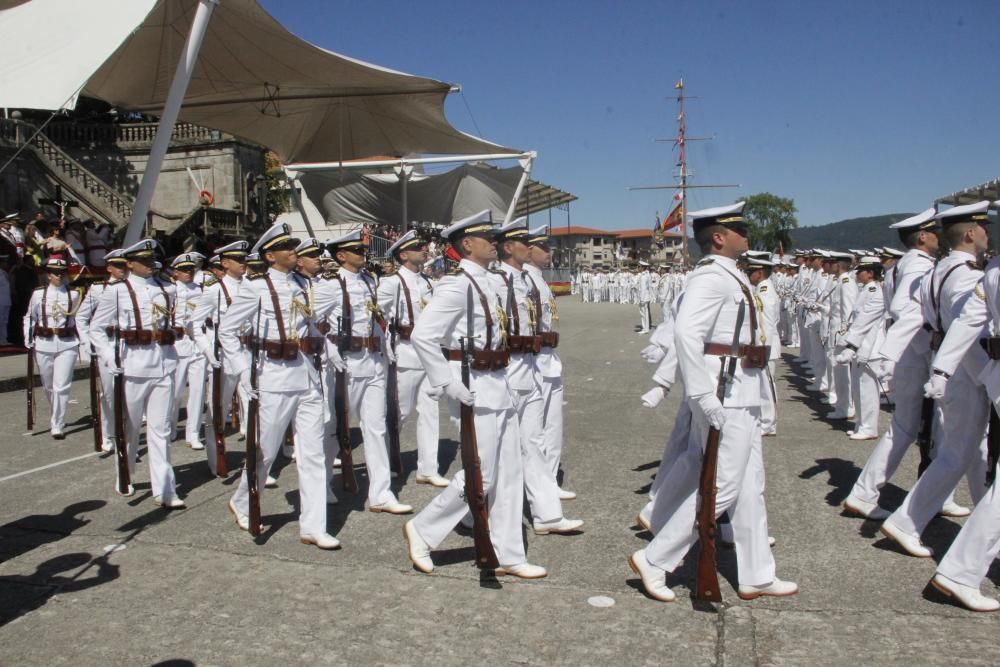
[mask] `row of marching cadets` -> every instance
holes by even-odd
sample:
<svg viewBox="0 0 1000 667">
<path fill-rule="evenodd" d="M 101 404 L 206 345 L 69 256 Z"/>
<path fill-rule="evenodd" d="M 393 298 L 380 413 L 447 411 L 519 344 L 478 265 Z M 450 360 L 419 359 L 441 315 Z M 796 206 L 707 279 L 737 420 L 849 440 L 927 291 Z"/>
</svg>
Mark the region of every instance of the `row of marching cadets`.
<svg viewBox="0 0 1000 667">
<path fill-rule="evenodd" d="M 246 465 L 228 507 L 240 529 L 259 533 L 259 487 L 277 484 L 269 472 L 282 448 L 292 442 L 299 482 L 301 542 L 325 549 L 339 549 L 340 541 L 327 532 L 327 506 L 338 501 L 333 489 L 334 466 L 342 461 L 343 488 L 355 490 L 349 425 L 357 423 L 363 435 L 369 512 L 403 515 L 414 511 L 392 491 L 392 478 L 403 473 L 390 441 L 408 419 L 416 419 L 417 456 L 416 483 L 442 488 L 441 496 L 405 526 L 409 553 L 419 571 L 433 570 L 431 551 L 466 514 L 464 476 L 461 472 L 450 481 L 439 473 L 439 399 L 473 405 L 491 541 L 498 558 L 495 572 L 530 578 L 545 576 L 544 568 L 527 563 L 521 527 L 523 497 L 528 499 L 534 534 L 577 533 L 584 522 L 563 517 L 562 503 L 576 495 L 560 487 L 563 395 L 554 298 L 542 275 L 550 256 L 547 229 L 529 230 L 525 217 L 498 229 L 487 211 L 449 226 L 442 235 L 462 258 L 457 272 L 436 284 L 420 273 L 427 258 L 427 241 L 411 231 L 399 238 L 387 251 L 400 268 L 379 280 L 365 269 L 367 249 L 358 230 L 327 243 L 293 238 L 287 224 L 275 224 L 252 245 L 241 240 L 219 248 L 202 272 L 198 253 L 184 253 L 169 262 L 171 278 L 162 274 L 158 243 L 149 239 L 107 254 L 108 280 L 83 293 L 67 288 L 64 264 L 47 265 L 48 284 L 36 292 L 30 323 L 39 368 L 53 407 L 52 432 L 60 438 L 78 345 L 99 358 L 104 451 L 116 451 L 118 493 L 132 496 L 140 431 L 144 422 L 153 502 L 167 508 L 183 508 L 169 456 L 175 437 L 204 452 L 212 475 L 227 476 L 225 430 L 231 405 L 238 404 L 243 434 L 256 447 L 256 465 Z M 475 349 L 469 387 L 460 382 L 460 339 Z M 113 417 L 116 380 L 122 388 L 125 427 L 119 433 Z M 187 387 L 187 418 L 184 434 L 177 433 L 179 408 Z M 465 287 L 477 294 L 467 305 Z M 461 302 L 449 298 L 461 290 Z"/>
<path fill-rule="evenodd" d="M 821 370 L 832 367 L 836 397 L 842 396 L 837 373 L 846 368 L 854 385 L 853 409 L 858 415 L 852 439 L 877 441 L 843 505 L 846 514 L 881 522 L 881 534 L 898 544 L 904 554 L 922 558 L 934 557 L 933 550 L 921 541 L 921 535 L 935 516 L 970 517 L 938 564 L 930 584 L 961 605 L 976 611 L 1000 611 L 1000 601 L 981 595 L 980 584 L 1000 548 L 1000 503 L 995 490 L 997 458 L 1000 453 L 1000 424 L 995 407 L 1000 401 L 1000 382 L 995 359 L 1000 359 L 1000 309 L 996 304 L 1000 266 L 996 258 L 983 268 L 990 237 L 989 200 L 936 212 L 934 207 L 891 225 L 907 250 L 898 257 L 862 257 L 852 271 L 859 288 L 848 287 L 849 276 L 821 270 L 812 281 L 840 279 L 845 286 L 840 292 L 842 299 L 856 299 L 826 355 L 818 355 L 807 321 L 802 329 L 802 355 L 820 380 Z M 895 512 L 879 506 L 880 491 L 898 469 L 906 452 L 916 443 L 919 456 L 918 479 Z M 879 437 L 877 420 L 880 394 L 891 394 L 892 416 L 887 429 Z M 962 478 L 966 479 L 974 510 L 956 504 L 953 495 Z M 815 290 L 805 282 L 798 289 L 804 304 L 810 304 Z M 838 399 L 832 418 L 847 418 L 850 405 Z M 818 382 L 813 389 L 828 389 Z"/>
</svg>

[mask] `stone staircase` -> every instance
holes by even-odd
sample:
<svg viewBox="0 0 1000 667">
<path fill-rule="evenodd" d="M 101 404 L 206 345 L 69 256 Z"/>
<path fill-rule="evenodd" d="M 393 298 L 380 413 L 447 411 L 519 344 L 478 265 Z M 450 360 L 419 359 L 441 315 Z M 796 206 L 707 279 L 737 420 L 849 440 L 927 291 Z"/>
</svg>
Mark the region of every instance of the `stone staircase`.
<svg viewBox="0 0 1000 667">
<path fill-rule="evenodd" d="M 50 175 L 55 183 L 62 185 L 64 194 L 68 194 L 80 202 L 82 208 L 91 212 L 97 217 L 112 222 L 120 228 L 126 225 L 132 213 L 134 200 L 100 179 L 60 148 L 42 132 L 37 132 L 33 125 L 15 119 L 1 119 L 0 124 L 0 144 L 16 149 L 27 144 L 21 155 L 28 153 L 38 161 Z"/>
</svg>

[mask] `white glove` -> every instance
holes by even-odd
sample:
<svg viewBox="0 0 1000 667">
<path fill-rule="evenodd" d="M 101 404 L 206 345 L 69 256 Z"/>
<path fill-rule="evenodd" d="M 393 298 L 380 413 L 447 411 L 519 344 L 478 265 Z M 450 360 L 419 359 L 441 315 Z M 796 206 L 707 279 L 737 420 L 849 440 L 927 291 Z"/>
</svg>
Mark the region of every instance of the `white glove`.
<svg viewBox="0 0 1000 667">
<path fill-rule="evenodd" d="M 239 385 L 240 389 L 244 392 L 248 399 L 259 399 L 259 391 L 253 389 L 250 379 L 250 369 L 247 369 L 240 374 Z"/>
<path fill-rule="evenodd" d="M 445 386 L 437 387 L 431 386 L 426 390 L 426 394 L 432 399 L 436 401 L 440 399 L 444 395 L 445 391 Z"/>
<path fill-rule="evenodd" d="M 721 430 L 726 421 L 725 410 L 718 398 L 713 394 L 705 394 L 696 398 L 699 407 L 707 419 L 711 427 L 717 430 Z"/>
<path fill-rule="evenodd" d="M 221 362 L 215 356 L 211 354 L 207 354 L 206 359 L 209 367 L 213 369 L 218 369 L 222 366 Z"/>
<path fill-rule="evenodd" d="M 923 387 L 925 396 L 935 400 L 943 398 L 947 384 L 948 378 L 938 373 L 935 373 L 930 376 L 929 380 Z"/>
<path fill-rule="evenodd" d="M 642 405 L 647 408 L 656 408 L 666 395 L 668 390 L 661 386 L 658 385 L 644 394 L 641 398 Z"/>
<path fill-rule="evenodd" d="M 124 375 L 124 369 L 117 365 L 112 362 L 112 363 L 107 364 L 108 370 L 111 375 Z"/>
<path fill-rule="evenodd" d="M 337 372 L 342 372 L 346 371 L 347 367 L 346 363 L 340 353 L 338 348 L 334 346 L 327 346 L 329 353 L 329 361 L 333 366 Z"/>
<path fill-rule="evenodd" d="M 845 348 L 835 355 L 834 360 L 837 365 L 845 365 L 851 362 L 856 357 L 856 351 L 850 348 Z"/>
<path fill-rule="evenodd" d="M 467 388 L 461 382 L 453 381 L 444 387 L 444 393 L 450 398 L 468 406 L 474 405 L 475 399 L 475 394 Z"/>
<path fill-rule="evenodd" d="M 640 353 L 644 360 L 651 364 L 658 364 L 665 356 L 665 350 L 658 345 L 650 344 L 645 347 Z"/>
</svg>

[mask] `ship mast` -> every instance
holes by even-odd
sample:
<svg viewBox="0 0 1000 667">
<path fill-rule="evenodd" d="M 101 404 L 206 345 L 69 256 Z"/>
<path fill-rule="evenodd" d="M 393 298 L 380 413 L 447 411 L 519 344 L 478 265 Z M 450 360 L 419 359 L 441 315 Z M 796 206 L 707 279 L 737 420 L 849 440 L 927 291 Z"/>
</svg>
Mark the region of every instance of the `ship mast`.
<svg viewBox="0 0 1000 667">
<path fill-rule="evenodd" d="M 678 104 L 679 112 L 677 117 L 678 129 L 677 135 L 671 139 L 656 139 L 655 142 L 672 142 L 678 149 L 678 158 L 677 165 L 679 170 L 677 174 L 678 183 L 669 185 L 629 187 L 628 190 L 654 190 L 667 189 L 680 191 L 681 218 L 681 249 L 684 267 L 690 266 L 690 259 L 688 246 L 687 221 L 687 190 L 698 188 L 729 188 L 740 187 L 740 184 L 690 184 L 686 156 L 686 144 L 690 141 L 703 141 L 712 140 L 716 137 L 688 137 L 686 133 L 686 114 L 685 101 L 698 98 L 685 95 L 683 77 L 673 86 L 679 93 L 675 96 L 666 98 L 676 100 Z"/>
</svg>

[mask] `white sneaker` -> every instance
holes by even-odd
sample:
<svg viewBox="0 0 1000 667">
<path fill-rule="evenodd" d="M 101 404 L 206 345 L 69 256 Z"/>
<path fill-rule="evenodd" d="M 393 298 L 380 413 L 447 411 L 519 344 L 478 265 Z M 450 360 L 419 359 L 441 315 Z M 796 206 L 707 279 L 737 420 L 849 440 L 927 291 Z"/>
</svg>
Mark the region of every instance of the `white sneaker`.
<svg viewBox="0 0 1000 667">
<path fill-rule="evenodd" d="M 978 589 L 960 584 L 938 573 L 930 581 L 931 585 L 940 592 L 953 599 L 970 610 L 978 612 L 987 612 L 1000 610 L 1000 601 L 983 595 Z"/>
<path fill-rule="evenodd" d="M 883 521 L 889 517 L 891 513 L 875 504 L 858 499 L 850 494 L 843 504 L 843 509 L 850 514 L 876 521 Z"/>
<path fill-rule="evenodd" d="M 918 537 L 910 535 L 893 525 L 890 521 L 885 521 L 880 528 L 882 534 L 897 543 L 906 552 L 914 557 L 923 558 L 929 558 L 933 556 L 933 552 L 930 548 L 923 545 Z"/>
<path fill-rule="evenodd" d="M 319 534 L 310 534 L 308 535 L 300 534 L 300 542 L 303 544 L 309 544 L 314 545 L 321 549 L 328 550 L 335 550 L 341 548 L 341 544 L 338 539 L 324 532 Z"/>
<path fill-rule="evenodd" d="M 740 599 L 747 600 L 752 600 L 764 596 L 772 596 L 777 597 L 790 596 L 795 594 L 800 590 L 795 582 L 784 581 L 776 578 L 767 585 L 739 585 L 738 590 L 738 595 Z"/>
<path fill-rule="evenodd" d="M 269 474 L 266 478 L 264 486 L 267 488 L 278 488 L 278 481 L 274 477 Z"/>
<path fill-rule="evenodd" d="M 577 498 L 577 493 L 561 488 L 559 490 L 559 497 L 560 501 L 573 500 Z"/>
<path fill-rule="evenodd" d="M 581 520 L 572 520 L 563 518 L 552 521 L 544 522 L 537 521 L 533 522 L 533 530 L 536 535 L 544 535 L 552 533 L 561 534 L 578 532 L 584 522 Z"/>
<path fill-rule="evenodd" d="M 169 496 L 165 498 L 156 495 L 153 499 L 154 504 L 168 509 L 182 509 L 187 507 L 183 500 L 175 496 Z"/>
<path fill-rule="evenodd" d="M 387 513 L 399 515 L 409 514 L 413 512 L 413 507 L 409 505 L 400 503 L 397 501 L 390 501 L 390 502 L 374 505 L 369 505 L 369 511 L 375 513 Z"/>
<path fill-rule="evenodd" d="M 547 576 L 546 568 L 525 562 L 518 564 L 498 567 L 494 572 L 496 576 L 507 576 L 505 575 L 515 576 L 524 579 L 539 579 Z"/>
<path fill-rule="evenodd" d="M 417 484 L 424 484 L 439 488 L 443 488 L 449 485 L 449 480 L 437 474 L 427 476 L 423 475 L 417 474 L 415 480 Z"/>
<path fill-rule="evenodd" d="M 666 571 L 649 563 L 645 555 L 645 548 L 632 554 L 628 559 L 629 565 L 633 572 L 639 576 L 647 594 L 654 599 L 664 602 L 672 602 L 676 599 L 676 595 L 666 584 Z"/>
<path fill-rule="evenodd" d="M 958 504 L 952 500 L 948 500 L 943 505 L 938 515 L 945 517 L 960 518 L 969 516 L 972 512 L 969 508 Z"/>
<path fill-rule="evenodd" d="M 408 543 L 408 548 L 409 556 L 414 566 L 419 571 L 428 574 L 433 573 L 434 565 L 430 555 L 430 547 L 421 537 L 413 525 L 413 521 L 411 520 L 405 523 L 403 527 L 403 534 Z"/>
</svg>

